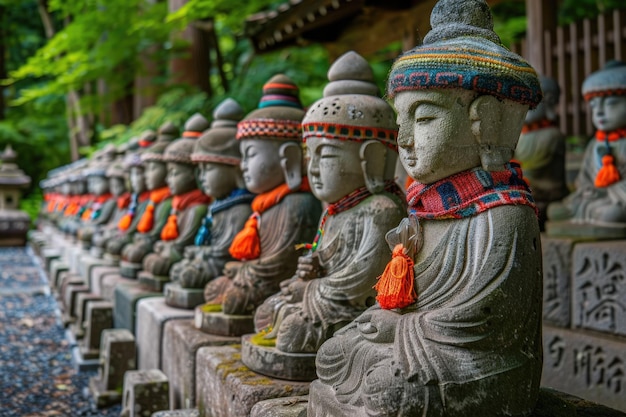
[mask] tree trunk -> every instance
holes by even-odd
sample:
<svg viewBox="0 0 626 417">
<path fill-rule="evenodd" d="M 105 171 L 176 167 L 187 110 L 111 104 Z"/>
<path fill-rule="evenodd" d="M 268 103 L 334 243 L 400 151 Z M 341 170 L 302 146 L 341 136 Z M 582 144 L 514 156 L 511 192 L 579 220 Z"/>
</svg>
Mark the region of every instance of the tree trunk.
<svg viewBox="0 0 626 417">
<path fill-rule="evenodd" d="M 6 54 L 5 47 L 5 40 L 6 36 L 4 27 L 6 27 L 4 20 L 5 20 L 5 6 L 0 5 L 0 80 L 7 78 L 6 62 L 5 58 Z M 5 120 L 5 109 L 6 105 L 4 95 L 4 87 L 0 82 L 0 120 Z"/>
</svg>

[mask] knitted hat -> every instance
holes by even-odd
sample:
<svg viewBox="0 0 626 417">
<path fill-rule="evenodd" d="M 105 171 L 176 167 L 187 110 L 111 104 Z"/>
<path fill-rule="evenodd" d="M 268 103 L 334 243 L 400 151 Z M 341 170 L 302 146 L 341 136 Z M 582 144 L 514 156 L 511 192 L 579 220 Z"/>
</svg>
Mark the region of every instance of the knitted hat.
<svg viewBox="0 0 626 417">
<path fill-rule="evenodd" d="M 166 148 L 178 135 L 178 129 L 170 122 L 165 122 L 159 129 L 156 135 L 156 141 L 151 145 L 145 148 L 141 151 L 140 158 L 141 163 L 152 161 L 164 161 L 163 154 Z"/>
<path fill-rule="evenodd" d="M 149 129 L 142 132 L 138 139 L 138 146 L 143 149 L 144 149 L 151 146 L 156 142 L 157 138 L 157 137 L 156 133 L 152 130 Z"/>
<path fill-rule="evenodd" d="M 433 9 L 431 16 L 431 30 L 425 37 L 423 43 L 401 55 L 393 65 L 388 78 L 387 94 L 391 98 L 403 91 L 453 88 L 470 90 L 527 105 L 532 109 L 541 101 L 542 93 L 536 72 L 524 59 L 505 48 L 495 32 L 489 7 L 484 0 L 440 0 Z"/>
<path fill-rule="evenodd" d="M 162 141 L 171 142 L 179 136 L 179 131 L 177 127 L 170 121 L 166 121 L 159 127 L 157 135 L 157 141 L 162 142 Z"/>
<path fill-rule="evenodd" d="M 177 139 L 168 145 L 163 154 L 163 160 L 166 162 L 171 162 L 187 164 L 192 164 L 190 156 L 193 150 L 197 138 L 201 136 L 203 132 L 209 127 L 209 122 L 203 116 L 198 113 L 196 113 L 189 118 L 185 124 L 184 131 L 181 138 Z"/>
<path fill-rule="evenodd" d="M 589 75 L 584 81 L 582 85 L 582 93 L 586 101 L 598 96 L 621 95 L 626 95 L 626 63 L 621 61 L 610 61 L 606 63 L 604 68 Z"/>
<path fill-rule="evenodd" d="M 243 109 L 235 100 L 228 98 L 218 105 L 213 112 L 213 121 L 210 129 L 203 133 L 203 134 L 195 144 L 191 158 L 192 162 L 196 163 L 205 162 L 213 162 L 230 165 L 239 165 L 241 158 L 239 144 L 235 138 L 237 131 L 237 122 L 243 118 Z"/>
<path fill-rule="evenodd" d="M 345 141 L 346 140 L 361 142 L 368 140 L 377 140 L 396 151 L 397 147 L 397 136 L 398 130 L 393 109 L 383 100 L 377 96 L 379 91 L 375 84 L 372 69 L 364 58 L 351 50 L 338 58 L 328 71 L 329 82 L 324 89 L 324 97 L 313 104 L 307 112 L 302 122 L 303 136 L 304 140 L 311 137 L 320 137 Z"/>
<path fill-rule="evenodd" d="M 105 173 L 106 177 L 111 178 L 116 177 L 121 178 L 125 178 L 125 168 L 123 164 L 119 162 L 113 162 L 115 163 L 109 165 Z"/>
<path fill-rule="evenodd" d="M 285 75 L 279 74 L 271 78 L 263 87 L 263 94 L 257 109 L 248 114 L 243 121 L 238 122 L 236 139 L 266 139 L 284 141 L 300 141 L 302 137 L 301 130 L 301 121 L 305 113 L 299 99 L 299 89 L 291 79 Z"/>
</svg>

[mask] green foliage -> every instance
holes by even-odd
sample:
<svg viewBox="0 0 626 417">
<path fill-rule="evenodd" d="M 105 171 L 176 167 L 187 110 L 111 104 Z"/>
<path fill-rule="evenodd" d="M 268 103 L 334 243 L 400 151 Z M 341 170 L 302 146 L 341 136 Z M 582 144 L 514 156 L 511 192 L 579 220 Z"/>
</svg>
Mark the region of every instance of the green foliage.
<svg viewBox="0 0 626 417">
<path fill-rule="evenodd" d="M 622 9 L 626 7 L 624 0 L 563 0 L 558 13 L 559 24 L 564 25 L 587 18 L 593 18 L 612 9 Z"/>
</svg>

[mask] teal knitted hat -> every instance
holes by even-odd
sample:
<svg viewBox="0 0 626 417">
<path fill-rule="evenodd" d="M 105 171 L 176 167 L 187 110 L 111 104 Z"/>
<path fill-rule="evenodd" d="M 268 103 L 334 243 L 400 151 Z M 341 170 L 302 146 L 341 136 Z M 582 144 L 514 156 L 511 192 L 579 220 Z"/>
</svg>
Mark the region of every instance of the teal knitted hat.
<svg viewBox="0 0 626 417">
<path fill-rule="evenodd" d="M 433 9 L 431 16 L 431 30 L 425 37 L 423 43 L 401 55 L 393 65 L 388 78 L 387 93 L 390 98 L 403 91 L 453 88 L 470 90 L 527 105 L 532 109 L 543 99 L 538 77 L 535 71 L 526 61 L 503 46 L 498 36 L 493 30 L 493 23 L 489 7 L 484 0 L 440 0 Z"/>
<path fill-rule="evenodd" d="M 584 81 L 582 85 L 582 91 L 584 98 L 588 101 L 594 97 L 614 95 L 626 96 L 626 63 L 619 61 L 608 61 L 604 68 L 589 75 Z"/>
</svg>

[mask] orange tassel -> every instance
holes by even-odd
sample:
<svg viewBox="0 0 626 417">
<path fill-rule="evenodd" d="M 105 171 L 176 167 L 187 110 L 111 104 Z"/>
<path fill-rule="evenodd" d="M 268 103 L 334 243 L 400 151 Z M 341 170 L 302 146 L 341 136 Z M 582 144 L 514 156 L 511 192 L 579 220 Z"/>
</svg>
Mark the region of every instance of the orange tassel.
<svg viewBox="0 0 626 417">
<path fill-rule="evenodd" d="M 378 293 L 376 298 L 382 309 L 387 309 L 402 308 L 414 303 L 417 297 L 414 287 L 414 278 L 413 261 L 406 253 L 405 247 L 401 244 L 397 244 L 394 248 L 391 261 L 387 265 L 382 275 L 378 278 L 378 282 L 374 287 Z"/>
<path fill-rule="evenodd" d="M 123 231 L 127 230 L 130 226 L 132 221 L 132 216 L 129 214 L 125 214 L 120 220 L 118 223 L 118 228 Z"/>
<path fill-rule="evenodd" d="M 258 232 L 258 214 L 254 213 L 246 222 L 243 229 L 236 235 L 229 249 L 230 254 L 236 259 L 243 260 L 248 260 L 257 259 L 260 255 L 261 252 L 260 243 Z"/>
<path fill-rule="evenodd" d="M 609 154 L 602 156 L 602 166 L 598 172 L 595 179 L 595 183 L 594 183 L 596 187 L 606 187 L 620 180 L 620 175 L 618 170 L 614 162 L 614 157 Z"/>
<path fill-rule="evenodd" d="M 155 208 L 153 204 L 149 203 L 146 208 L 137 226 L 137 230 L 142 233 L 146 233 L 150 231 L 154 224 L 154 212 Z"/>
<path fill-rule="evenodd" d="M 170 214 L 165 225 L 162 230 L 160 235 L 161 239 L 166 241 L 175 239 L 179 236 L 177 224 L 177 214 Z"/>
<path fill-rule="evenodd" d="M 84 220 L 89 220 L 91 216 L 92 210 L 88 208 L 88 209 L 85 210 L 81 216 L 81 219 Z"/>
</svg>

